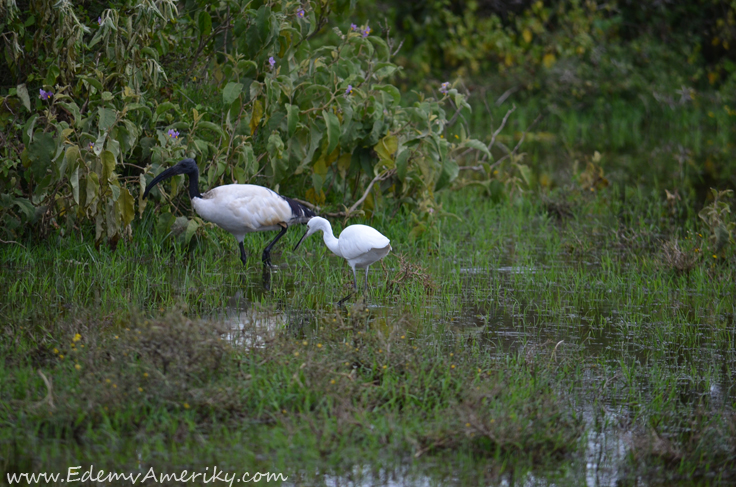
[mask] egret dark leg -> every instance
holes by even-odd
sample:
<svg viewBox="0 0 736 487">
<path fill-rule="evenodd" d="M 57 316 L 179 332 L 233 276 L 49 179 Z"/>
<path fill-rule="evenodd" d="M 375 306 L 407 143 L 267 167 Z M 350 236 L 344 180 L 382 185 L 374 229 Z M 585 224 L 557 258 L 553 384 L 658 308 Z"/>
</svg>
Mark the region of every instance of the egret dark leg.
<svg viewBox="0 0 736 487">
<path fill-rule="evenodd" d="M 241 240 L 241 242 L 239 242 L 240 254 L 240 258 L 244 266 L 246 265 L 247 256 L 244 248 L 244 244 Z"/>
<path fill-rule="evenodd" d="M 281 231 L 269 245 L 264 249 L 262 256 L 262 262 L 270 266 L 272 265 L 270 259 L 270 252 L 272 248 L 277 242 L 287 231 L 288 227 L 284 224 Z"/>
</svg>

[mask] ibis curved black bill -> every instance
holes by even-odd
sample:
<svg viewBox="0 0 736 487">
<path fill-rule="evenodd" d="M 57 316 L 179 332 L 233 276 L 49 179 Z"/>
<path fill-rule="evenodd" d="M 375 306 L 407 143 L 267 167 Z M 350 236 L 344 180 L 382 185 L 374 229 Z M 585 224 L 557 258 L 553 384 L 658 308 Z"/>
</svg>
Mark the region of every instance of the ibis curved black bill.
<svg viewBox="0 0 736 487">
<path fill-rule="evenodd" d="M 149 193 L 159 182 L 179 174 L 187 174 L 190 178 L 190 197 L 199 196 L 198 185 L 198 168 L 195 161 L 192 159 L 183 159 L 180 162 L 164 171 L 157 176 L 147 185 L 142 198 L 147 198 Z"/>
<path fill-rule="evenodd" d="M 308 236 L 309 232 L 307 231 L 302 237 L 296 245 L 293 250 L 294 251 L 296 251 L 301 244 L 305 239 Z"/>
</svg>

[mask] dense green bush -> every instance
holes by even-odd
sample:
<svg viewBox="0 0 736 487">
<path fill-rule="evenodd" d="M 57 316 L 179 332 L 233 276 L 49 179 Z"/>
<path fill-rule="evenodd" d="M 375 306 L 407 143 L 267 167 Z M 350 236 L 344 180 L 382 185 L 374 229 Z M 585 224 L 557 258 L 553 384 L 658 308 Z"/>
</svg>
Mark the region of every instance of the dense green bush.
<svg viewBox="0 0 736 487">
<path fill-rule="evenodd" d="M 0 101 L 0 211 L 4 237 L 14 237 L 29 229 L 68 231 L 81 221 L 95 221 L 97 240 L 125 235 L 137 209 L 142 213 L 146 201 L 135 198 L 153 174 L 184 157 L 195 157 L 208 187 L 231 182 L 259 182 L 320 205 L 329 197 L 334 204 L 349 204 L 359 199 L 368 212 L 390 199 L 416 209 L 420 219 L 431 215 L 435 192 L 447 186 L 459 172 L 451 150 L 464 148 L 487 155 L 487 146 L 465 138 L 450 145 L 442 135 L 448 122 L 443 105 L 467 106 L 464 97 L 447 85 L 439 99 L 417 94 L 410 104 L 388 80 L 398 67 L 392 62 L 390 41 L 375 35 L 369 24 L 334 29 L 314 48 L 310 40 L 337 15 L 349 11 L 349 2 L 314 2 L 302 5 L 283 0 L 261 2 L 190 0 L 182 6 L 172 0 L 116 1 L 101 9 L 98 3 L 37 0 L 18 6 L 13 2 L 2 2 L 5 56 Z M 171 205 L 163 207 L 158 226 L 166 233 L 174 221 Z M 182 178 L 173 180 L 168 196 L 178 195 Z"/>
</svg>

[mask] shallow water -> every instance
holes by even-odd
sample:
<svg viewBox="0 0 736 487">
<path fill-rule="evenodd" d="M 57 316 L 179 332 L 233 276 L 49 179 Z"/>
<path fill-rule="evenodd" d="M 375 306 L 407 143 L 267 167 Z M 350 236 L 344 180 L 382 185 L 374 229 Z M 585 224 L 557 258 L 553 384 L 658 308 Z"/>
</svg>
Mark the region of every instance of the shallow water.
<svg viewBox="0 0 736 487">
<path fill-rule="evenodd" d="M 618 486 L 624 485 L 651 486 L 662 485 L 655 480 L 640 478 L 633 471 L 628 457 L 633 442 L 631 429 L 625 426 L 634 412 L 623 400 L 623 387 L 637 386 L 645 398 L 650 391 L 644 375 L 626 383 L 619 371 L 621 364 L 664 367 L 680 376 L 680 400 L 687 404 L 706 397 L 706 406 L 717 410 L 733 402 L 734 380 L 726 374 L 720 374 L 708 384 L 696 383 L 688 373 L 716 368 L 732 369 L 736 359 L 733 347 L 723 350 L 703 337 L 692 347 L 677 342 L 667 323 L 658 322 L 656 313 L 606 299 L 614 290 L 598 279 L 590 285 L 600 287 L 600 299 L 582 304 L 551 308 L 541 296 L 551 288 L 565 295 L 570 284 L 562 281 L 539 285 L 539 300 L 528 301 L 529 291 L 517 293 L 515 278 L 535 279 L 541 267 L 523 266 L 502 266 L 494 267 L 460 266 L 452 270 L 460 275 L 461 293 L 449 297 L 455 305 L 447 305 L 447 294 L 429 297 L 419 312 L 417 333 L 430 335 L 441 329 L 437 339 L 447 339 L 448 333 L 456 338 L 470 337 L 485 343 L 489 353 L 500 357 L 510 353 L 535 354 L 554 350 L 552 360 L 563 360 L 567 357 L 584 357 L 582 383 L 570 384 L 570 391 L 564 392 L 586 423 L 585 448 L 561 471 L 533 472 L 503 477 L 496 485 L 547 486 L 554 485 Z M 300 330 L 314 326 L 314 311 L 306 309 L 289 309 L 282 300 L 271 307 L 252 304 L 239 289 L 219 317 L 233 328 L 232 340 L 247 347 L 260 345 L 247 337 L 253 329 L 276 334 L 287 329 Z M 425 472 L 423 461 L 388 469 L 358 465 L 350 472 L 324 474 L 308 484 L 336 486 L 406 486 L 456 485 L 459 479 Z M 406 305 L 372 294 L 365 299 L 370 321 L 398 320 L 406 315 Z M 284 281 L 287 294 L 298 292 L 292 270 L 284 266 L 275 272 Z M 702 318 L 702 312 L 679 303 L 683 315 L 695 320 Z M 247 288 L 261 299 L 265 297 L 253 279 Z M 665 485 L 691 486 L 705 484 L 682 480 Z M 695 321 L 689 326 L 702 328 L 710 325 Z M 677 296 L 662 296 L 674 302 Z M 643 336 L 655 338 L 648 342 Z"/>
</svg>

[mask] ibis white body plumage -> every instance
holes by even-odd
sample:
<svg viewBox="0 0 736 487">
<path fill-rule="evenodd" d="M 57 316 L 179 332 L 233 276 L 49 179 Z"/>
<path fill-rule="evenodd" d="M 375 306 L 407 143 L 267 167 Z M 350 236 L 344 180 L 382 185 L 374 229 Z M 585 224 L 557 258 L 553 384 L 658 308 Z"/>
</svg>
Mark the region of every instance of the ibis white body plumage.
<svg viewBox="0 0 736 487">
<path fill-rule="evenodd" d="M 198 187 L 199 171 L 194 159 L 184 159 L 174 166 L 161 173 L 148 184 L 144 193 L 144 199 L 157 183 L 178 174 L 187 174 L 189 178 L 189 193 L 194 210 L 205 220 L 213 223 L 232 234 L 239 243 L 241 260 L 245 266 L 247 258 L 243 243 L 245 234 L 264 231 L 281 231 L 274 240 L 264 249 L 262 257 L 264 264 L 270 265 L 270 251 L 275 243 L 285 234 L 289 226 L 298 223 L 305 223 L 315 215 L 310 209 L 291 199 L 284 197 L 265 187 L 247 184 L 234 184 L 219 186 L 200 195 Z"/>
<path fill-rule="evenodd" d="M 369 266 L 386 256 L 391 251 L 390 240 L 375 229 L 369 226 L 358 224 L 349 226 L 343 230 L 338 239 L 334 235 L 330 223 L 326 219 L 319 217 L 313 217 L 307 224 L 308 230 L 296 246 L 298 248 L 302 241 L 317 231 L 322 231 L 325 244 L 334 254 L 347 260 L 354 274 L 354 285 L 357 290 L 356 268 L 365 270 L 365 286 L 368 287 L 368 274 Z"/>
</svg>

